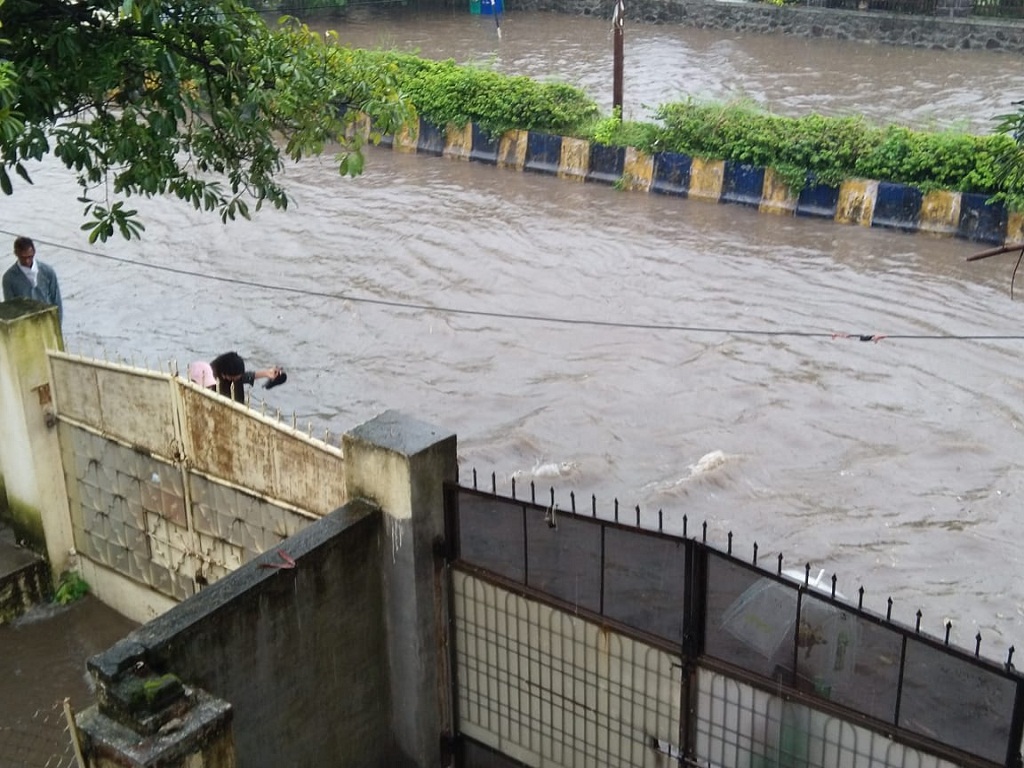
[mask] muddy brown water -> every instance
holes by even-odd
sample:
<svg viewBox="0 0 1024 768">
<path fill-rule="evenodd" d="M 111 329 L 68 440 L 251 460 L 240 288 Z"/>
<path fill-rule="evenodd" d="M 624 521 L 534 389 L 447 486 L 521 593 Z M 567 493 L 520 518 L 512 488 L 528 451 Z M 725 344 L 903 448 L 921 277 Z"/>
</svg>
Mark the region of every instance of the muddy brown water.
<svg viewBox="0 0 1024 768">
<path fill-rule="evenodd" d="M 938 635 L 951 619 L 953 642 L 972 648 L 980 631 L 985 655 L 1000 659 L 1022 635 L 1021 555 L 1017 537 L 1024 480 L 1020 459 L 1023 425 L 1021 302 L 1009 297 L 1012 256 L 966 264 L 975 247 L 962 241 L 758 214 L 746 208 L 636 194 L 478 165 L 374 150 L 360 179 L 339 179 L 329 159 L 306 161 L 285 172 L 295 202 L 287 212 L 264 211 L 252 222 L 221 223 L 172 201 L 136 201 L 147 227 L 142 242 L 85 243 L 75 183 L 51 163 L 33 167 L 34 187 L 21 186 L 3 203 L 0 231 L 35 236 L 39 258 L 56 266 L 62 280 L 69 350 L 144 364 L 205 359 L 236 348 L 255 366 L 281 364 L 290 372 L 287 385 L 261 395 L 290 422 L 331 438 L 390 407 L 458 432 L 462 476 L 495 474 L 500 491 L 536 477 L 540 496 L 553 484 L 564 508 L 571 490 L 610 517 L 614 499 L 652 525 L 660 508 L 669 530 L 707 520 L 709 539 L 723 546 L 730 530 L 738 553 L 758 545 L 761 559 L 835 572 L 846 595 L 865 587 L 865 606 L 884 614 L 887 596 L 894 599 L 893 617 Z M 633 24 L 627 30 L 627 112 L 686 93 L 720 99 L 747 95 L 779 112 L 866 113 L 872 120 L 984 127 L 1024 86 L 1018 58 L 996 54 L 935 52 Z M 376 18 L 355 15 L 338 27 L 342 41 L 386 45 L 579 84 L 610 101 L 611 43 L 607 22 L 545 14 L 507 14 L 499 42 L 490 20 L 458 14 Z M 43 650 L 28 635 L 0 628 L 1 658 Z M 19 711 L 23 686 L 2 676 L 0 713 Z M 79 640 L 102 648 L 109 636 L 86 629 Z M 832 335 L 889 335 L 875 344 Z"/>
<path fill-rule="evenodd" d="M 73 710 L 80 711 L 94 703 L 94 691 L 84 663 L 89 657 L 104 650 L 133 629 L 137 625 L 90 596 L 69 606 L 39 606 L 9 625 L 0 626 L 0 768 L 39 768 L 43 766 L 74 766 L 73 757 L 69 750 L 70 743 L 65 734 L 65 721 L 60 703 L 67 697 Z"/>
</svg>

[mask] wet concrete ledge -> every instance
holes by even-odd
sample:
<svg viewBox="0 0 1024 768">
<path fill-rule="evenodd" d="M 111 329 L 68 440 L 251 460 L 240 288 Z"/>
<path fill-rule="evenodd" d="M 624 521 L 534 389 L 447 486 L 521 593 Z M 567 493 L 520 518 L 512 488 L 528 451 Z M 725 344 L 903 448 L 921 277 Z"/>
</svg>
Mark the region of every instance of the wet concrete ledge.
<svg viewBox="0 0 1024 768">
<path fill-rule="evenodd" d="M 793 193 L 772 169 L 730 161 L 710 161 L 677 153 L 657 153 L 651 156 L 629 147 L 609 147 L 579 139 L 525 131 L 510 131 L 495 140 L 473 125 L 439 127 L 420 118 L 419 124 L 396 135 L 385 135 L 380 145 L 397 151 L 489 164 L 503 169 L 548 174 L 570 182 L 612 184 L 623 190 L 657 194 L 756 208 L 761 213 L 829 219 L 835 223 L 894 229 L 906 233 L 924 233 L 998 245 L 1024 244 L 1024 212 L 1010 212 L 1002 204 L 988 204 L 989 195 L 941 190 L 925 192 L 913 186 L 867 179 L 849 179 L 837 187 L 817 184 L 811 175 L 800 193 Z"/>
<path fill-rule="evenodd" d="M 44 559 L 30 550 L 17 546 L 9 529 L 0 528 L 0 625 L 11 622 L 37 604 L 49 602 L 53 594 L 53 587 L 49 566 Z"/>
</svg>

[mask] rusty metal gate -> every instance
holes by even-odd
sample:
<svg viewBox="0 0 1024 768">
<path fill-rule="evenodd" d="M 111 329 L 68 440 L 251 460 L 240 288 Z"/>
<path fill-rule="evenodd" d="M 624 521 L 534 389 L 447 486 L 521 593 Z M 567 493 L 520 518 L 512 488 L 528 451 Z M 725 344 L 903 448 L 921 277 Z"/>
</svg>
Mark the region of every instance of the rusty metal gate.
<svg viewBox="0 0 1024 768">
<path fill-rule="evenodd" d="M 54 352 L 49 353 L 60 442 L 77 553 L 100 567 L 179 602 L 346 502 L 342 451 L 172 374 Z M 206 439 L 216 432 L 217 441 Z"/>
</svg>

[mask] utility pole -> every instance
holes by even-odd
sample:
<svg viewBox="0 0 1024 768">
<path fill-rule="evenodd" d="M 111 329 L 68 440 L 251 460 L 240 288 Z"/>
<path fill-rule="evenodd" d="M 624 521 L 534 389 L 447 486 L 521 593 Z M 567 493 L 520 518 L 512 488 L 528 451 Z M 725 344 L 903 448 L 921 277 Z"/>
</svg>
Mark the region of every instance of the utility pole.
<svg viewBox="0 0 1024 768">
<path fill-rule="evenodd" d="M 624 11 L 624 0 L 616 0 L 613 15 L 613 30 L 614 42 L 613 67 L 614 71 L 613 78 L 613 110 L 617 108 L 621 117 L 623 101 L 623 33 Z"/>
</svg>

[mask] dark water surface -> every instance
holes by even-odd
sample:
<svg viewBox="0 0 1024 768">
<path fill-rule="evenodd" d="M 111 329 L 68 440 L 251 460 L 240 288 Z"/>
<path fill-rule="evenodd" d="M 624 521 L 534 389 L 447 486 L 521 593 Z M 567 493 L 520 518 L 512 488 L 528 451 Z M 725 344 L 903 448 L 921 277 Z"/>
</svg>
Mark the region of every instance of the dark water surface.
<svg viewBox="0 0 1024 768">
<path fill-rule="evenodd" d="M 87 246 L 74 182 L 52 163 L 33 168 L 35 187 L 21 186 L 0 208 L 0 230 L 35 236 L 40 259 L 57 267 L 63 287 L 69 350 L 154 365 L 175 358 L 180 366 L 236 348 L 256 367 L 284 365 L 289 383 L 265 394 L 270 408 L 330 439 L 390 407 L 458 432 L 462 475 L 495 473 L 501 491 L 536 475 L 542 497 L 553 483 L 564 508 L 571 490 L 610 517 L 614 498 L 652 524 L 660 508 L 671 531 L 707 520 L 709 539 L 723 547 L 731 530 L 736 552 L 758 551 L 766 563 L 783 551 L 788 565 L 836 572 L 847 596 L 866 589 L 865 606 L 882 613 L 891 594 L 894 618 L 912 625 L 919 608 L 924 631 L 940 636 L 951 618 L 953 642 L 972 648 L 981 631 L 983 654 L 999 658 L 1024 636 L 1018 519 L 1024 494 L 1021 304 L 1009 299 L 1011 256 L 966 264 L 975 247 L 961 241 L 759 214 L 746 208 L 635 194 L 473 164 L 374 150 L 360 179 L 339 179 L 329 158 L 289 167 L 286 177 L 295 202 L 287 212 L 262 211 L 254 221 L 224 225 L 172 201 L 136 201 L 147 227 L 144 240 Z M 780 112 L 867 113 L 872 119 L 979 126 L 1024 90 L 1018 57 L 981 53 L 959 54 L 635 25 L 628 28 L 627 101 L 633 111 L 684 92 L 717 98 L 747 95 Z M 341 38 L 362 45 L 379 41 L 525 74 L 557 77 L 610 97 L 610 38 L 605 21 L 540 14 L 508 14 L 499 42 L 488 19 L 446 14 L 345 22 Z M 890 335 L 876 344 L 830 336 L 834 333 Z M 21 694 L 4 682 L 0 712 Z M 0 644 L 25 637 L 0 630 Z"/>
<path fill-rule="evenodd" d="M 84 664 L 89 657 L 104 650 L 137 626 L 90 596 L 67 607 L 40 606 L 9 625 L 0 626 L 0 768 L 38 768 L 45 765 L 74 765 L 72 761 L 57 762 L 57 755 L 64 755 L 70 742 L 64 735 L 65 721 L 59 703 L 68 698 L 74 711 L 79 711 L 94 703 L 94 692 Z"/>
</svg>

